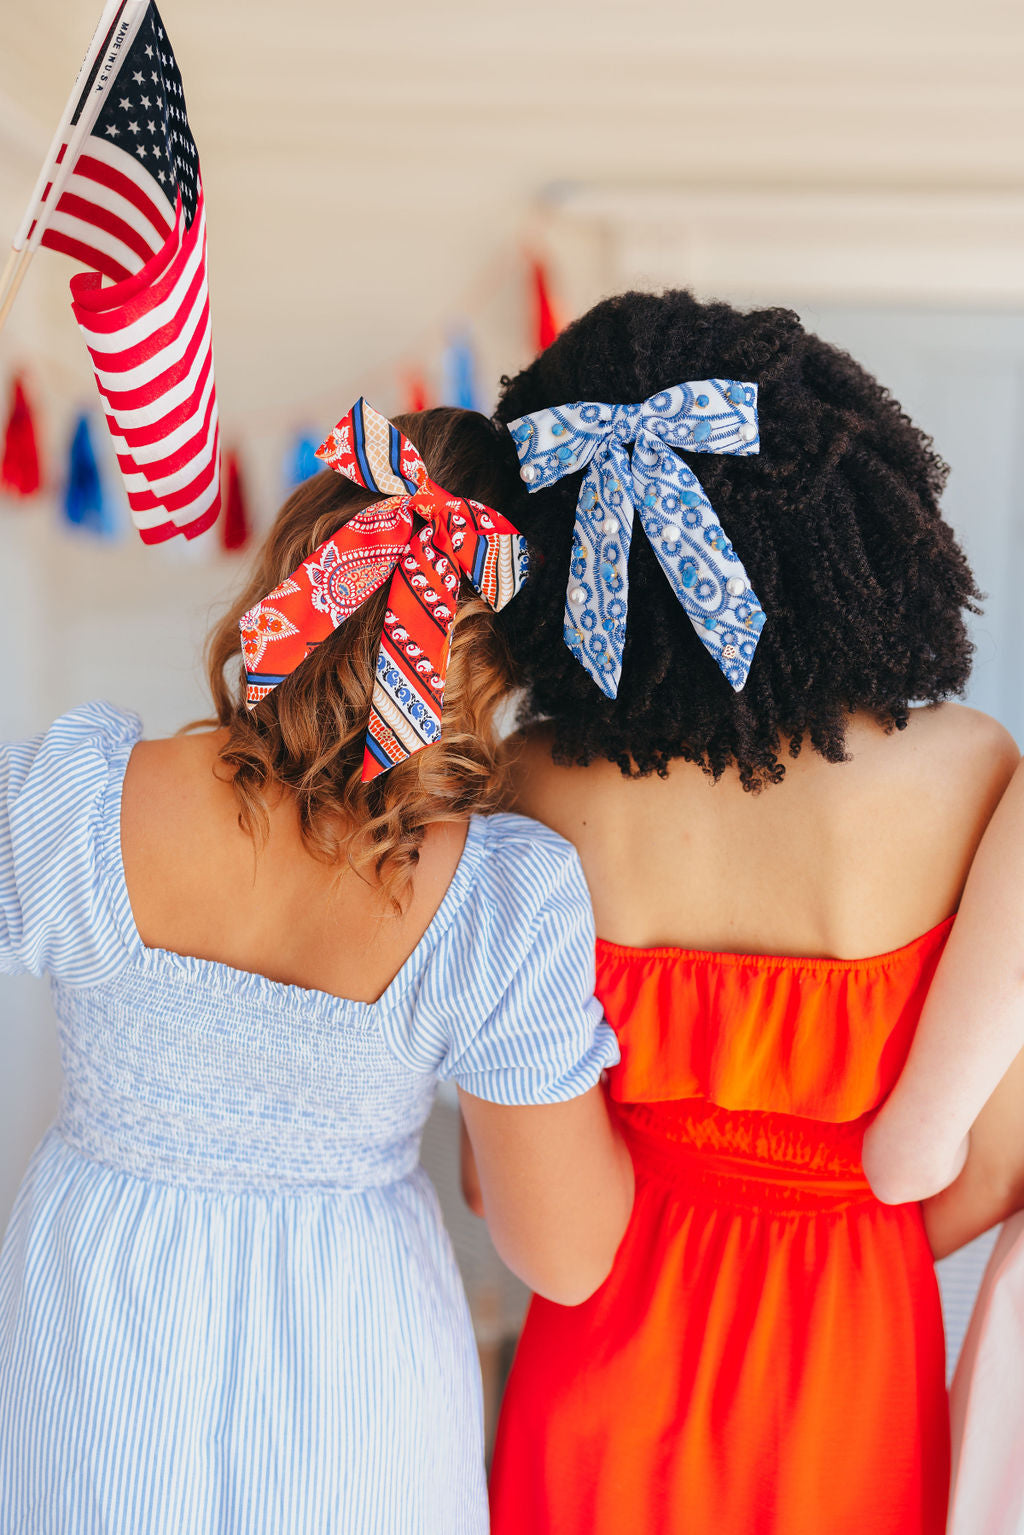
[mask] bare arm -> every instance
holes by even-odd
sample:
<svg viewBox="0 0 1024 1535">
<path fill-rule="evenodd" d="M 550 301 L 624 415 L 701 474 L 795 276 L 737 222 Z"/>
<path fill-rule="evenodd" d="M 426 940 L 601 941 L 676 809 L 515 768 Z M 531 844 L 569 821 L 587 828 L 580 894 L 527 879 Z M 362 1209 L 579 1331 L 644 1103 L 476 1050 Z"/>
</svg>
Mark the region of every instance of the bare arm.
<svg viewBox="0 0 1024 1535">
<path fill-rule="evenodd" d="M 1019 766 L 984 835 L 968 877 L 958 916 L 933 982 L 904 1072 L 864 1138 L 864 1168 L 876 1195 L 887 1204 L 927 1199 L 948 1185 L 963 1169 L 970 1127 L 1024 1045 L 1024 767 Z M 992 1121 L 986 1158 L 1004 1161 L 1007 1171 L 1021 1158 L 1024 1124 Z"/>
<path fill-rule="evenodd" d="M 924 1204 L 924 1219 L 935 1257 L 941 1259 L 1024 1207 L 1024 1054 L 1022 1050 L 994 1092 L 970 1132 L 970 1150 L 964 1167 L 957 1180 Z"/>
<path fill-rule="evenodd" d="M 610 1121 L 602 1088 L 598 1086 L 564 1103 L 508 1108 L 460 1091 L 460 1106 L 477 1168 L 483 1207 L 495 1245 L 506 1264 L 538 1294 L 563 1305 L 577 1305 L 590 1296 L 608 1275 L 633 1207 L 633 1170 L 629 1154 Z"/>
<path fill-rule="evenodd" d="M 475 1156 L 464 1117 L 460 1114 L 460 1179 L 463 1198 L 472 1213 L 482 1218 L 485 1214 L 482 1193 Z"/>
</svg>

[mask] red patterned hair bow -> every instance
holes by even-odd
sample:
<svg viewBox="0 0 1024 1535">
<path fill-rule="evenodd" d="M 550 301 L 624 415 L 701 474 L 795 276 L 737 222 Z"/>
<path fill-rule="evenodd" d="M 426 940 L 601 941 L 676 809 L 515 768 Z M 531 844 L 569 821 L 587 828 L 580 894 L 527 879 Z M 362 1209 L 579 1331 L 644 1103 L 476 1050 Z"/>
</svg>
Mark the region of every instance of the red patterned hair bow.
<svg viewBox="0 0 1024 1535">
<path fill-rule="evenodd" d="M 362 774 L 367 782 L 439 738 L 451 631 L 463 573 L 496 612 L 520 589 L 527 571 L 526 542 L 511 523 L 491 508 L 450 494 L 431 480 L 416 447 L 389 421 L 360 399 L 316 451 L 323 463 L 366 489 L 388 497 L 352 517 L 286 580 L 241 617 L 240 626 L 249 706 L 257 704 L 390 578 L 388 601 L 377 661 Z"/>
</svg>

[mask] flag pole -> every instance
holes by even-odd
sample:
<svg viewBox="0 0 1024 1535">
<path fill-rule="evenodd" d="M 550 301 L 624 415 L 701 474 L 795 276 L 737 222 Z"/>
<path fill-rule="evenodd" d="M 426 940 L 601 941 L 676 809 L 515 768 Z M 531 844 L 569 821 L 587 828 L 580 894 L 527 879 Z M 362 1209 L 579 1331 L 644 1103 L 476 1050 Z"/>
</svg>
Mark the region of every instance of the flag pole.
<svg viewBox="0 0 1024 1535">
<path fill-rule="evenodd" d="M 32 257 L 59 202 L 83 144 L 90 133 L 101 108 L 103 97 L 113 84 L 119 68 L 145 14 L 149 0 L 106 0 L 102 13 L 16 235 L 0 283 L 0 331 L 6 321 Z"/>
<path fill-rule="evenodd" d="M 12 245 L 0 278 L 0 303 L 3 300 L 10 280 L 21 253 L 18 248 Z"/>
<path fill-rule="evenodd" d="M 49 187 L 55 177 L 57 169 L 57 158 L 83 94 L 83 85 L 89 78 L 100 51 L 104 47 L 127 0 L 106 0 L 104 7 L 48 150 L 22 220 L 12 241 L 13 250 L 19 251 L 23 248 L 40 206 L 46 200 Z"/>
<path fill-rule="evenodd" d="M 11 255 L 16 259 L 12 262 L 9 257 L 4 274 L 6 279 L 9 270 L 13 270 L 13 275 L 0 304 L 0 331 L 2 331 L 34 253 L 32 249 L 21 251 L 12 251 Z"/>
<path fill-rule="evenodd" d="M 55 165 L 49 190 L 44 192 L 36 211 L 30 206 L 18 234 L 30 250 L 38 248 L 50 216 L 55 211 L 82 147 L 91 132 L 102 106 L 104 96 L 113 86 L 118 71 L 148 8 L 149 0 L 110 0 L 107 9 L 113 8 L 114 17 L 104 33 L 99 27 L 100 45 L 92 59 L 85 88 L 76 99 L 80 78 L 88 71 L 84 65 L 66 109 L 62 127 L 73 127 L 66 150 L 59 165 Z M 100 74 L 101 62 L 99 55 L 109 41 L 104 73 Z M 45 165 L 40 179 L 47 174 Z"/>
</svg>

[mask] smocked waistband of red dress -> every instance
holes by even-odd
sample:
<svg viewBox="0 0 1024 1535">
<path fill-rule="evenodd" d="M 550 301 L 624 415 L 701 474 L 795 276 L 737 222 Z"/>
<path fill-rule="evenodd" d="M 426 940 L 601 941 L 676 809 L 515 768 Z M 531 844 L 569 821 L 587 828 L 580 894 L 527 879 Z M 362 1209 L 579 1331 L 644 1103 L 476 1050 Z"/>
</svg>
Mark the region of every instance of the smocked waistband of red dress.
<svg viewBox="0 0 1024 1535">
<path fill-rule="evenodd" d="M 857 1156 L 838 1155 L 830 1159 L 783 1160 L 757 1154 L 741 1141 L 736 1146 L 700 1144 L 673 1131 L 673 1124 L 661 1125 L 656 1118 L 645 1120 L 625 1112 L 617 1116 L 632 1155 L 638 1178 L 669 1185 L 688 1201 L 778 1210 L 818 1212 L 836 1211 L 875 1200 Z"/>
</svg>

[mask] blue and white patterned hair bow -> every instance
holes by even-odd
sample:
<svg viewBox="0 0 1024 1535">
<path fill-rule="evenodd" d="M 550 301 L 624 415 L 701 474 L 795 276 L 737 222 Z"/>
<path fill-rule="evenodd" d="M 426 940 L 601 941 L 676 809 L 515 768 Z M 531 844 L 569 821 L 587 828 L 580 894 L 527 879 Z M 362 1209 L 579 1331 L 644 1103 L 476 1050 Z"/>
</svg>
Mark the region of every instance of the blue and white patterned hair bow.
<svg viewBox="0 0 1024 1535">
<path fill-rule="evenodd" d="M 587 467 L 578 500 L 564 623 L 564 642 L 607 696 L 616 697 L 621 674 L 627 610 L 628 564 L 635 504 L 642 526 L 677 597 L 706 648 L 736 691 L 743 689 L 766 615 L 696 476 L 672 449 L 744 456 L 759 453 L 757 384 L 713 379 L 682 383 L 635 406 L 582 402 L 539 411 L 508 424 L 520 458 L 520 473 L 530 492 L 550 486 L 564 476 Z"/>
</svg>

